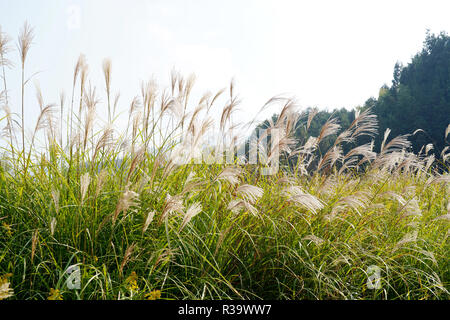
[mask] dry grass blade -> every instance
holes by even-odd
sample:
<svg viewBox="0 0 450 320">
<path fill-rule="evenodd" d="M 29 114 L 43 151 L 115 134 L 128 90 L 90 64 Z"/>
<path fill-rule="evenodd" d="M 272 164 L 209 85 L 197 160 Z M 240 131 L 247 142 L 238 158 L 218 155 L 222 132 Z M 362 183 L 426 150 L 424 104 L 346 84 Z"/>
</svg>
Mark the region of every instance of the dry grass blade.
<svg viewBox="0 0 450 320">
<path fill-rule="evenodd" d="M 126 265 L 129 261 L 134 250 L 135 250 L 136 244 L 134 243 L 127 247 L 127 248 L 125 252 L 124 257 L 120 266 L 119 271 L 119 272 L 122 277 L 123 273 L 123 270 Z"/>
<path fill-rule="evenodd" d="M 32 235 L 31 244 L 31 262 L 33 263 L 34 258 L 35 256 L 37 243 L 38 237 L 38 230 L 35 230 Z"/>
</svg>

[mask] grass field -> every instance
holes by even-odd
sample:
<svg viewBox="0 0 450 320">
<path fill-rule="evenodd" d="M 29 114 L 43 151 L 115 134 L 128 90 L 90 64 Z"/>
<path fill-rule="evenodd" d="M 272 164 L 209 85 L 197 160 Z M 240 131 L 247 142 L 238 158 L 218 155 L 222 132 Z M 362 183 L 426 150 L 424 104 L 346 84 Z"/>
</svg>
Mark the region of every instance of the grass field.
<svg viewBox="0 0 450 320">
<path fill-rule="evenodd" d="M 114 95 L 111 91 L 111 61 L 105 60 L 103 67 L 105 81 L 97 90 L 88 84 L 88 67 L 82 55 L 75 67 L 71 95 L 61 98 L 57 104 L 45 104 L 39 91 L 36 105 L 13 106 L 17 114 L 9 110 L 6 77 L 1 97 L 5 113 L 1 120 L 4 136 L 0 173 L 0 299 L 450 299 L 449 229 L 450 209 L 449 196 L 448 149 L 443 151 L 439 160 L 426 145 L 420 155 L 408 153 L 408 136 L 390 137 L 387 131 L 381 150 L 373 150 L 372 143 L 356 144 L 364 138 L 377 134 L 377 118 L 368 110 L 356 113 L 354 122 L 343 131 L 333 118 L 327 122 L 318 137 L 311 137 L 302 145 L 292 137 L 294 128 L 302 125 L 307 131 L 316 111 L 301 113 L 293 100 L 277 97 L 268 102 L 280 106 L 278 119 L 270 124 L 266 134 L 279 130 L 280 139 L 265 151 L 270 161 L 280 153 L 280 168 L 271 175 L 262 175 L 263 162 L 245 163 L 233 154 L 227 163 L 199 161 L 188 155 L 181 164 L 176 157 L 180 152 L 201 147 L 202 138 L 214 129 L 227 139 L 220 150 L 229 150 L 233 145 L 235 128 L 231 118 L 239 102 L 233 85 L 215 94 L 206 94 L 198 101 L 189 101 L 194 80 L 173 72 L 170 87 L 157 89 L 153 82 L 145 83 L 129 108 L 126 130 L 120 132 L 114 129 L 117 113 Z M 22 74 L 33 35 L 30 27 L 24 27 L 19 39 Z M 27 108 L 40 108 L 40 115 L 31 137 L 22 130 Z M 68 267 L 80 269 L 80 289 L 71 289 L 67 287 Z M 95 131 L 100 97 L 109 112 L 105 127 Z M 7 67 L 8 40 L 3 33 L 0 43 L 2 67 Z M 380 286 L 374 289 L 367 285 L 375 268 L 380 273 Z M 330 150 L 318 151 L 322 141 L 338 136 Z M 32 91 L 23 76 L 21 92 Z"/>
</svg>

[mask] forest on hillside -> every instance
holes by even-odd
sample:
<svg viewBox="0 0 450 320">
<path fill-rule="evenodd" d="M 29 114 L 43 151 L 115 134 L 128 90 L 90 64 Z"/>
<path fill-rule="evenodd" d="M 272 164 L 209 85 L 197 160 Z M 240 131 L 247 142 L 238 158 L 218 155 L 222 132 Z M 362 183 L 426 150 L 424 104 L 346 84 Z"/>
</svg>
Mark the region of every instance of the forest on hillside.
<svg viewBox="0 0 450 320">
<path fill-rule="evenodd" d="M 394 66 L 392 85 L 385 84 L 380 88 L 378 97 L 370 97 L 365 103 L 350 110 L 343 108 L 331 111 L 319 110 L 312 120 L 308 130 L 298 122 L 295 133 L 299 145 L 307 141 L 309 136 L 317 137 L 323 125 L 331 118 L 336 118 L 341 128 L 336 134 L 327 138 L 320 146 L 320 150 L 328 150 L 333 144 L 339 134 L 349 126 L 355 118 L 355 111 L 363 112 L 369 108 L 378 118 L 378 135 L 374 135 L 374 150 L 379 152 L 386 128 L 390 130 L 390 136 L 408 135 L 408 139 L 411 143 L 412 151 L 416 153 L 429 153 L 433 152 L 438 159 L 449 144 L 448 138 L 444 137 L 445 130 L 450 120 L 450 38 L 446 32 L 434 34 L 427 31 L 422 50 L 415 54 L 411 62 L 405 66 L 398 61 Z M 354 145 L 370 142 L 370 137 L 361 137 Z M 269 121 L 265 121 L 257 127 L 266 129 L 269 125 Z M 313 108 L 309 108 L 304 114 L 309 114 Z M 272 121 L 276 120 L 278 116 L 273 114 Z M 428 146 L 427 150 L 423 150 L 422 146 Z M 343 147 L 349 149 L 351 145 Z"/>
</svg>

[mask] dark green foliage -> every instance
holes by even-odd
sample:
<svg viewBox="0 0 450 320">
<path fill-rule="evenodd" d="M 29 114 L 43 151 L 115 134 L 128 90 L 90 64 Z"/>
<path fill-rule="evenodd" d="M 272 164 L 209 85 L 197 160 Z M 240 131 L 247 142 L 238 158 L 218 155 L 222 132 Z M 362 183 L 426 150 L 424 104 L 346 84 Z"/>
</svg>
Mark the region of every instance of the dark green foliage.
<svg viewBox="0 0 450 320">
<path fill-rule="evenodd" d="M 375 140 L 375 150 L 379 152 L 384 133 L 387 128 L 391 129 L 390 138 L 406 134 L 411 134 L 409 138 L 412 143 L 413 151 L 417 153 L 425 144 L 433 143 L 437 159 L 445 146 L 449 146 L 449 140 L 444 140 L 444 133 L 447 126 L 450 122 L 450 38 L 444 31 L 437 35 L 427 32 L 422 51 L 416 54 L 412 60 L 406 67 L 397 62 L 394 68 L 392 86 L 383 85 L 380 90 L 378 99 L 372 97 L 367 100 L 363 106 L 356 107 L 362 111 L 369 108 L 376 114 L 379 122 L 379 133 Z M 333 117 L 338 119 L 341 126 L 341 131 L 347 128 L 354 119 L 354 110 L 350 111 L 343 108 L 332 112 L 321 111 L 316 115 L 308 131 L 304 127 L 298 126 L 295 133 L 299 145 L 304 144 L 309 136 L 318 136 L 320 130 L 327 120 Z M 333 145 L 336 135 L 323 140 L 318 151 L 327 150 Z M 358 144 L 370 142 L 367 136 L 363 141 L 358 140 Z M 259 126 L 262 127 L 267 126 L 267 121 Z M 278 115 L 274 115 L 271 119 L 276 120 Z M 344 145 L 344 151 L 351 147 Z M 418 129 L 424 130 L 413 134 Z"/>
<path fill-rule="evenodd" d="M 377 100 L 373 98 L 367 100 L 364 107 L 371 107 L 378 117 L 379 123 L 379 134 L 376 140 L 376 145 L 379 149 L 385 128 L 391 128 L 391 137 L 403 134 L 413 134 L 418 128 L 423 130 L 410 137 L 414 151 L 418 152 L 424 144 L 433 143 L 437 156 L 449 142 L 444 141 L 444 131 L 450 121 L 450 38 L 446 33 L 442 32 L 438 35 L 427 33 L 422 51 L 416 54 L 410 63 L 404 67 L 400 63 L 395 64 L 393 81 L 391 87 L 383 86 Z"/>
</svg>

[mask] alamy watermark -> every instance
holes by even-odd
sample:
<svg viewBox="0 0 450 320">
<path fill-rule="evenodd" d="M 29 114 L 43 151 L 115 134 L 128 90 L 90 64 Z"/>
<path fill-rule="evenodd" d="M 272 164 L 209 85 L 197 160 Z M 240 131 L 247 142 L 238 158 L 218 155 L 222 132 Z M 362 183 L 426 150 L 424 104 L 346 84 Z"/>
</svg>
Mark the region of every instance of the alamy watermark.
<svg viewBox="0 0 450 320">
<path fill-rule="evenodd" d="M 81 23 L 81 8 L 77 5 L 70 5 L 67 9 L 66 11 L 67 15 L 67 27 L 69 30 L 73 30 L 80 29 Z"/>
<path fill-rule="evenodd" d="M 68 276 L 66 280 L 66 285 L 69 290 L 79 290 L 81 287 L 81 273 L 79 265 L 72 265 L 67 268 L 66 273 Z"/>
<path fill-rule="evenodd" d="M 372 265 L 368 267 L 366 272 L 367 276 L 367 288 L 370 289 L 380 289 L 382 288 L 381 283 L 381 268 L 375 265 Z"/>
</svg>

